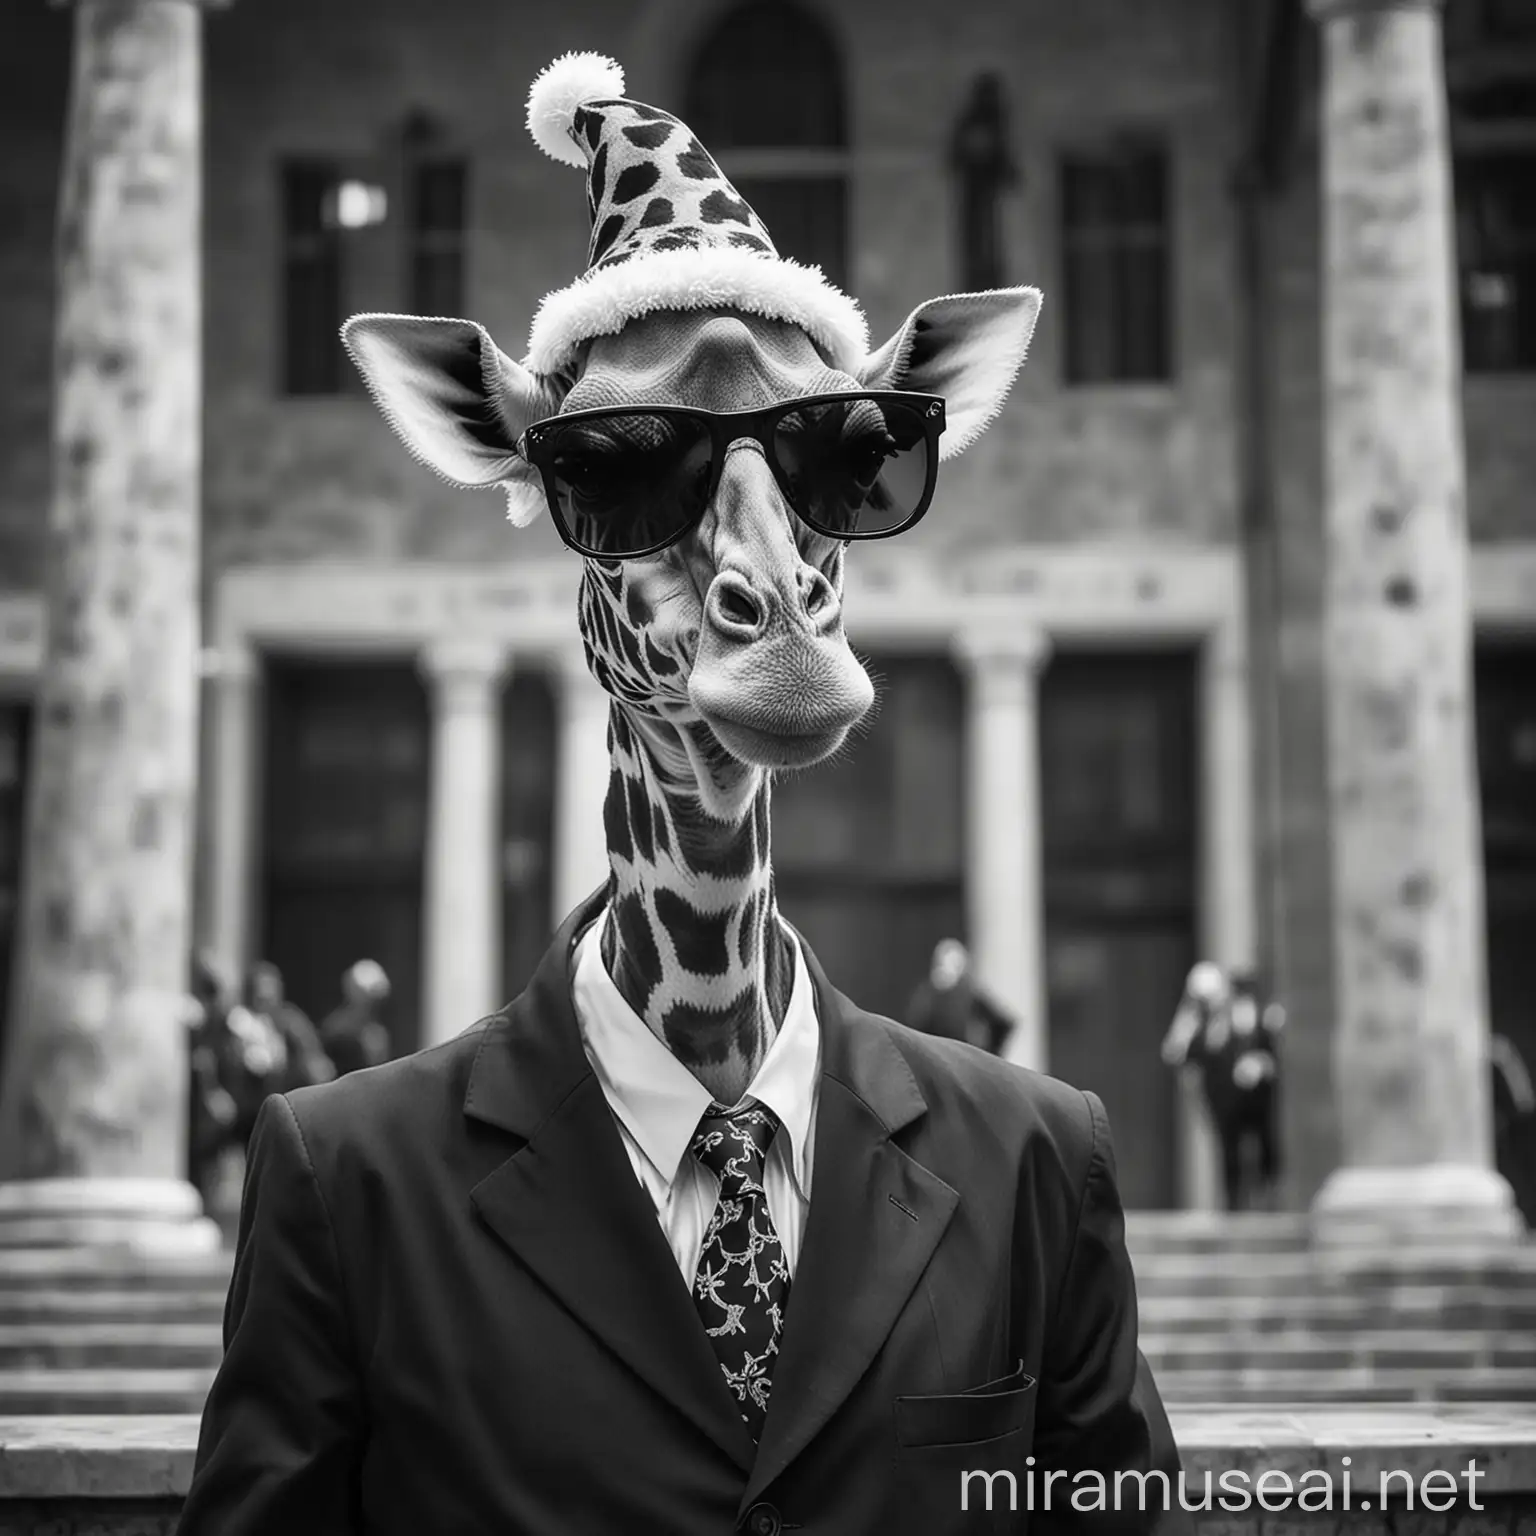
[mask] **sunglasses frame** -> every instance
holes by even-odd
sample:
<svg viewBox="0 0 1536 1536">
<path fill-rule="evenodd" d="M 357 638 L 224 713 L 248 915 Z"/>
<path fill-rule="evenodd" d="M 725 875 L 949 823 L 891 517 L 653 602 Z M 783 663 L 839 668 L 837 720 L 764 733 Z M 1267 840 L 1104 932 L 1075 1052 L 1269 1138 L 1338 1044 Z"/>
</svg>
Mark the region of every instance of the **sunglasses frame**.
<svg viewBox="0 0 1536 1536">
<path fill-rule="evenodd" d="M 909 530 L 928 512 L 936 485 L 939 461 L 939 440 L 946 426 L 945 402 L 941 396 L 905 391 L 853 390 L 798 397 L 765 408 L 721 413 L 688 406 L 636 404 L 631 406 L 595 408 L 551 416 L 529 426 L 515 446 L 520 456 L 540 473 L 552 519 L 563 542 L 576 553 L 590 559 L 611 563 L 648 558 L 681 541 L 701 523 L 717 495 L 727 453 L 737 442 L 757 441 L 785 500 L 798 519 L 819 536 L 845 543 L 888 538 Z M 711 438 L 711 481 L 696 515 L 669 537 L 641 550 L 619 554 L 592 549 L 581 544 L 567 526 L 559 508 L 560 499 L 547 449 L 559 429 L 574 423 L 639 414 L 682 417 L 706 424 Z M 905 405 L 915 410 L 921 417 L 928 454 L 925 484 L 914 511 L 899 524 L 885 531 L 830 534 L 816 527 L 797 506 L 774 454 L 772 432 L 782 418 L 808 406 L 858 400 Z"/>
</svg>

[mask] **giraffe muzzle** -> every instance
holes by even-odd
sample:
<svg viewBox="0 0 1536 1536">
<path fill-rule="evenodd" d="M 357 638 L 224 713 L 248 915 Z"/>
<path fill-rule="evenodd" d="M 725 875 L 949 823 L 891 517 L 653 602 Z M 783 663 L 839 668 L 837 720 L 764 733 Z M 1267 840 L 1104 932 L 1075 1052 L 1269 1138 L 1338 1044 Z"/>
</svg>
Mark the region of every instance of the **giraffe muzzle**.
<svg viewBox="0 0 1536 1536">
<path fill-rule="evenodd" d="M 806 766 L 833 754 L 873 703 L 873 685 L 845 639 L 838 596 L 824 575 L 809 566 L 769 588 L 734 570 L 719 573 L 706 593 L 703 624 L 689 683 L 690 700 L 728 752 L 744 762 L 767 767 Z"/>
</svg>

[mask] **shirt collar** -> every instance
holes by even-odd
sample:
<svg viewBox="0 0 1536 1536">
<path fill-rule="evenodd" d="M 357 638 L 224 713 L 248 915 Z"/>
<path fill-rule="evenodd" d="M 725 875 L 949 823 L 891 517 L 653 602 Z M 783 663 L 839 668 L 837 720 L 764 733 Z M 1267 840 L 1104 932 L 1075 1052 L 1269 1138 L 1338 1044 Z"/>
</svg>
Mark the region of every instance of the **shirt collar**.
<svg viewBox="0 0 1536 1536">
<path fill-rule="evenodd" d="M 666 1186 L 673 1184 L 712 1095 L 676 1058 L 628 1005 L 602 963 L 599 939 L 601 923 L 594 923 L 579 940 L 573 970 L 573 999 L 586 1053 L 609 1104 Z M 794 977 L 783 1023 L 744 1098 L 758 1101 L 773 1111 L 782 1125 L 777 1139 L 787 1140 L 790 1171 L 802 1199 L 809 1188 L 807 1151 L 817 1094 L 820 1059 L 820 1036 L 813 989 L 797 938 L 792 934 Z"/>
</svg>

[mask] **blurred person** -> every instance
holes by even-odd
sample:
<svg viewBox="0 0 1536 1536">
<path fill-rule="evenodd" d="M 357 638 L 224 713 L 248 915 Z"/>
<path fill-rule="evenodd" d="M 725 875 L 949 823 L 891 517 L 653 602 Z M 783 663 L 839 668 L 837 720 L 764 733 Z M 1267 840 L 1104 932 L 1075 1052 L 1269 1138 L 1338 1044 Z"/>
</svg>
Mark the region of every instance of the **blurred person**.
<svg viewBox="0 0 1536 1536">
<path fill-rule="evenodd" d="M 1209 1022 L 1215 1009 L 1223 1005 L 1228 995 L 1228 980 L 1222 969 L 1212 962 L 1201 961 L 1191 968 L 1172 1022 L 1161 1046 L 1161 1056 L 1166 1065 L 1174 1068 L 1195 1067 L 1190 1060 L 1191 1049 Z"/>
<path fill-rule="evenodd" d="M 286 1049 L 274 1022 L 234 996 L 210 1017 L 211 1043 L 218 1065 L 218 1079 L 236 1105 L 231 1130 L 232 1141 L 243 1149 L 248 1141 L 261 1104 L 269 1094 L 278 1090 L 287 1061 Z"/>
<path fill-rule="evenodd" d="M 339 1077 L 390 1060 L 391 1046 L 388 1028 L 379 1016 L 379 1011 L 391 992 L 390 982 L 381 965 L 370 959 L 362 959 L 351 966 L 342 976 L 343 1002 L 325 1018 L 320 1027 L 320 1040 Z"/>
<path fill-rule="evenodd" d="M 965 945 L 950 937 L 934 946 L 928 977 L 919 985 L 908 1008 L 905 1022 L 922 1033 L 965 1042 L 999 1055 L 1016 1022 L 989 996 L 975 977 L 972 959 Z"/>
<path fill-rule="evenodd" d="M 1233 974 L 1230 1013 L 1233 1044 L 1232 1078 L 1235 1092 L 1230 1134 L 1233 1150 L 1226 1152 L 1227 1135 L 1223 1136 L 1224 1162 L 1233 1165 L 1225 1177 L 1230 1182 L 1235 1177 L 1238 1187 L 1237 1198 L 1248 1204 L 1272 1210 L 1277 1197 L 1280 1168 L 1279 1110 L 1280 1036 L 1284 1026 L 1284 1010 L 1277 1002 L 1261 1003 L 1256 975 L 1247 970 Z M 1244 1154 L 1252 1149 L 1254 1172 L 1250 1181 Z"/>
<path fill-rule="evenodd" d="M 220 1045 L 231 989 L 215 958 L 204 951 L 194 957 L 190 990 L 183 1016 L 187 1032 L 189 1080 L 188 1113 L 188 1176 L 208 1207 L 213 1203 L 220 1159 L 231 1142 L 238 1111 L 233 1097 L 224 1083 Z"/>
<path fill-rule="evenodd" d="M 1536 1091 L 1522 1053 L 1506 1035 L 1493 1032 L 1489 1041 L 1492 1112 L 1497 1167 L 1509 1184 L 1528 1224 L 1536 1211 L 1536 1150 L 1533 1146 L 1533 1135 L 1536 1131 Z"/>
<path fill-rule="evenodd" d="M 1220 1146 L 1226 1206 L 1233 1212 L 1275 1202 L 1279 1172 L 1278 1087 L 1279 1066 L 1278 1042 L 1285 1015 L 1278 1005 L 1261 1006 L 1255 976 L 1244 970 L 1216 979 L 1204 971 L 1186 991 L 1199 1024 L 1191 1031 L 1187 1019 L 1165 1042 L 1164 1060 L 1178 1066 L 1180 1041 L 1184 1043 L 1184 1060 L 1197 1070 Z M 1249 1176 L 1249 1152 L 1256 1168 Z"/>
<path fill-rule="evenodd" d="M 1490 1035 L 1489 1057 L 1492 1076 L 1494 1117 L 1496 1129 L 1505 1129 L 1536 1111 L 1536 1095 L 1527 1066 L 1522 1055 L 1509 1038 L 1500 1033 Z"/>
<path fill-rule="evenodd" d="M 283 1092 L 331 1080 L 337 1072 L 322 1046 L 318 1031 L 305 1013 L 287 997 L 284 979 L 278 967 L 270 961 L 261 961 L 252 966 L 247 979 L 245 1006 L 267 1035 L 273 1059 L 269 1075 L 269 1092 Z"/>
</svg>

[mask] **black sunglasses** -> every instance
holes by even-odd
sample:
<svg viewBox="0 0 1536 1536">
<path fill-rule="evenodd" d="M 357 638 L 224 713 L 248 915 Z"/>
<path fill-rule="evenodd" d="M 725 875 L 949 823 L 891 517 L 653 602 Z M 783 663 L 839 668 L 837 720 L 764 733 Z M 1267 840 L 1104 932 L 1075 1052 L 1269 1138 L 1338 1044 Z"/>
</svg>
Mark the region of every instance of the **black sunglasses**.
<svg viewBox="0 0 1536 1536">
<path fill-rule="evenodd" d="M 699 524 L 716 493 L 729 446 L 748 438 L 760 444 L 777 483 L 795 514 L 815 532 L 839 541 L 886 538 L 912 527 L 929 508 L 936 481 L 945 408 L 941 397 L 907 392 L 865 391 L 806 396 L 760 410 L 720 413 L 679 406 L 591 409 L 545 419 L 528 428 L 517 448 L 541 474 L 551 514 L 564 543 L 583 556 L 608 560 L 644 557 L 668 548 Z"/>
</svg>

